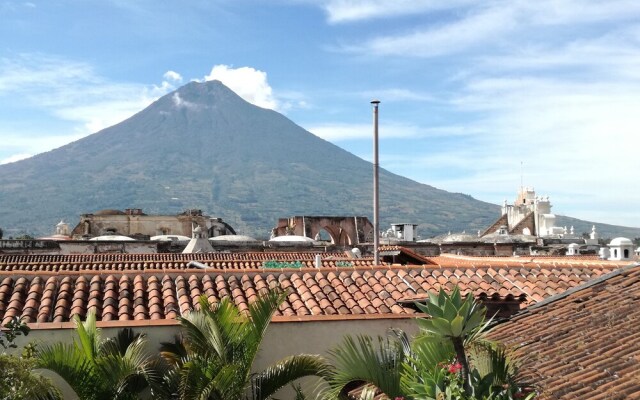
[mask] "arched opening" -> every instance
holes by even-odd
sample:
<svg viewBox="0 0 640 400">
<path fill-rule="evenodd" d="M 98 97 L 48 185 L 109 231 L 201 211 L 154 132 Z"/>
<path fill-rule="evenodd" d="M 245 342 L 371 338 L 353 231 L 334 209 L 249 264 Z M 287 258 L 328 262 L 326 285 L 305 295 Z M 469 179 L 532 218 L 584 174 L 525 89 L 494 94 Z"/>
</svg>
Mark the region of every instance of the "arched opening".
<svg viewBox="0 0 640 400">
<path fill-rule="evenodd" d="M 629 258 L 629 249 L 624 249 L 623 254 L 624 254 L 624 258 Z"/>
<path fill-rule="evenodd" d="M 333 244 L 340 246 L 349 246 L 353 243 L 347 232 L 340 227 L 325 225 L 315 234 L 316 238 L 319 234 L 322 241 L 324 237 L 325 239 Z"/>
<path fill-rule="evenodd" d="M 619 250 L 615 249 L 613 251 L 613 258 L 616 258 L 617 260 L 618 256 L 618 251 Z"/>
<path fill-rule="evenodd" d="M 329 242 L 333 244 L 335 243 L 334 239 L 329 231 L 325 228 L 321 228 L 315 236 L 313 240 L 325 242 Z"/>
</svg>

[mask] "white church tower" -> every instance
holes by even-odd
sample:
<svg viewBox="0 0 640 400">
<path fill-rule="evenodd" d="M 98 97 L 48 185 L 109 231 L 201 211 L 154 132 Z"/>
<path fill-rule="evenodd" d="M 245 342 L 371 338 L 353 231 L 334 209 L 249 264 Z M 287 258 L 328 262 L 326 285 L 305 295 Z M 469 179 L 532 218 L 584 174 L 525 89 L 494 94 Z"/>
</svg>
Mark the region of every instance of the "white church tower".
<svg viewBox="0 0 640 400">
<path fill-rule="evenodd" d="M 534 230 L 531 234 L 539 237 L 564 236 L 564 228 L 555 226 L 556 217 L 551 211 L 551 204 L 548 196 L 537 196 L 533 187 L 522 187 L 518 193 L 515 202 L 510 206 L 505 199 L 502 208 L 502 212 L 503 218 L 506 214 L 509 229 L 516 226 L 526 218 L 533 214 Z"/>
</svg>

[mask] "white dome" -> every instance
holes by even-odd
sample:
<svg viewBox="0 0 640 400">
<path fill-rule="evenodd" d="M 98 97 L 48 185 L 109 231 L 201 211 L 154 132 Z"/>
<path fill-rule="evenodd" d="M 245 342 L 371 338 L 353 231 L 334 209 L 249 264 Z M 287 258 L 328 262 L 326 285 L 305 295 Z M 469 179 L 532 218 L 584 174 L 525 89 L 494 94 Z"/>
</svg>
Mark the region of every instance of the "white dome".
<svg viewBox="0 0 640 400">
<path fill-rule="evenodd" d="M 611 240 L 609 246 L 631 246 L 634 244 L 633 243 L 630 239 L 622 237 L 618 237 Z"/>
<path fill-rule="evenodd" d="M 214 242 L 251 242 L 258 241 L 254 238 L 249 236 L 243 235 L 222 235 L 218 236 L 209 238 L 209 241 Z"/>
<path fill-rule="evenodd" d="M 186 236 L 180 235 L 158 235 L 150 238 L 151 241 L 187 241 L 191 240 L 191 238 Z"/>
<path fill-rule="evenodd" d="M 103 235 L 105 236 L 100 236 L 89 239 L 89 240 L 94 241 L 131 241 L 136 240 L 126 236 L 116 235 Z"/>
<path fill-rule="evenodd" d="M 314 242 L 314 240 L 310 238 L 303 236 L 290 235 L 287 235 L 283 236 L 278 236 L 268 241 L 272 242 Z"/>
</svg>

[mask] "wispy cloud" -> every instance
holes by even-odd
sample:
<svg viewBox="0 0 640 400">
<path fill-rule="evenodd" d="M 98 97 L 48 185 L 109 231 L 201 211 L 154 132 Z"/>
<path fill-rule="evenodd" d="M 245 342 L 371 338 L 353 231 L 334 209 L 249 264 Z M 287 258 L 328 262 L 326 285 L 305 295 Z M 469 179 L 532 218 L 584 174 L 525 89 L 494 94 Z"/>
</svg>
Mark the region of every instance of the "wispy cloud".
<svg viewBox="0 0 640 400">
<path fill-rule="evenodd" d="M 342 48 L 343 51 L 369 55 L 386 56 L 396 55 L 406 57 L 434 57 L 462 52 L 481 43 L 486 43 L 487 39 L 503 35 L 513 30 L 517 23 L 513 9 L 495 7 L 472 13 L 459 20 L 433 27 L 421 28 L 416 28 L 411 32 L 377 37 L 368 41 L 363 44 L 347 45 Z"/>
<path fill-rule="evenodd" d="M 373 129 L 371 124 L 362 124 L 335 123 L 312 126 L 306 129 L 314 134 L 326 140 L 337 142 L 345 140 L 364 139 L 371 140 L 373 133 Z M 425 132 L 421 131 L 419 127 L 406 124 L 387 123 L 379 129 L 379 135 L 381 139 L 400 138 L 407 138 L 423 136 Z"/>
<path fill-rule="evenodd" d="M 2 138 L 3 150 L 0 154 L 2 157 L 0 164 L 4 164 L 17 161 L 28 158 L 34 155 L 54 149 L 79 139 L 86 135 L 82 134 L 52 134 L 49 132 L 41 132 L 37 133 L 31 132 L 15 132 L 15 130 L 8 131 L 4 129 L 0 131 L 0 137 Z"/>
<path fill-rule="evenodd" d="M 0 13 L 5 12 L 17 12 L 21 11 L 25 9 L 36 9 L 36 4 L 32 2 L 14 1 L 5 1 L 0 1 Z"/>
<path fill-rule="evenodd" d="M 493 48 L 510 48 L 518 39 L 527 42 L 526 38 L 544 38 L 542 42 L 553 42 L 557 39 L 545 37 L 545 29 L 561 29 L 568 26 L 573 26 L 573 35 L 582 26 L 607 21 L 631 21 L 640 14 L 640 3 L 623 0 L 607 2 L 579 2 L 571 0 L 554 1 L 553 0 L 532 2 L 512 2 L 494 1 L 475 3 L 457 10 L 430 23 L 418 23 L 411 27 L 409 32 L 387 33 L 357 44 L 345 44 L 340 47 L 342 51 L 359 54 L 383 56 L 393 55 L 412 58 L 419 57 L 434 57 L 478 50 L 485 53 Z M 391 10 L 395 4 L 391 3 L 384 6 L 375 3 L 363 2 L 381 12 L 387 11 L 389 16 L 395 15 Z M 402 8 L 405 12 L 415 14 L 433 10 L 425 6 L 418 9 L 410 7 Z M 452 4 L 451 8 L 462 7 L 462 3 Z"/>
<path fill-rule="evenodd" d="M 502 78 L 475 79 L 462 91 L 452 105 L 464 113 L 468 112 L 482 116 L 470 121 L 474 134 L 461 141 L 459 146 L 444 146 L 435 144 L 433 150 L 421 157 L 414 157 L 410 166 L 399 162 L 386 165 L 389 169 L 450 191 L 468 193 L 487 201 L 500 202 L 510 188 L 516 188 L 520 182 L 520 162 L 524 163 L 524 184 L 536 186 L 551 195 L 556 205 L 556 212 L 592 220 L 597 217 L 591 211 L 599 209 L 599 205 L 617 202 L 618 206 L 604 220 L 625 225 L 637 224 L 629 213 L 640 200 L 640 191 L 627 185 L 637 179 L 637 172 L 640 167 L 635 146 L 640 117 L 636 110 L 640 109 L 640 82 L 621 85 L 600 82 L 578 83 L 549 78 L 512 79 Z"/>
<path fill-rule="evenodd" d="M 611 211 L 605 220 L 627 225 L 639 224 L 640 220 L 628 214 L 640 200 L 640 190 L 629 190 L 625 182 L 634 182 L 640 166 L 635 145 L 640 118 L 640 80 L 640 29 L 637 24 L 640 13 L 640 3 L 631 1 L 543 1 L 533 2 L 512 2 L 492 1 L 462 5 L 450 13 L 439 12 L 437 18 L 416 18 L 397 31 L 385 29 L 383 34 L 341 47 L 347 54 L 374 56 L 385 62 L 391 56 L 420 64 L 422 59 L 437 59 L 448 64 L 452 72 L 440 83 L 430 82 L 426 87 L 436 87 L 447 96 L 438 100 L 439 109 L 462 120 L 468 129 L 455 146 L 449 141 L 434 142 L 427 153 L 413 157 L 409 166 L 404 154 L 387 154 L 381 149 L 388 168 L 407 176 L 452 191 L 473 194 L 479 198 L 498 203 L 505 197 L 505 191 L 520 185 L 520 162 L 524 163 L 524 182 L 552 195 L 558 212 L 588 219 L 598 218 L 593 212 L 601 205 L 617 203 L 619 212 Z M 434 9 L 406 10 L 414 15 L 434 16 Z M 461 124 L 458 120 L 452 130 L 459 129 Z"/>
<path fill-rule="evenodd" d="M 15 154 L 6 158 L 2 159 L 0 159 L 0 165 L 14 162 L 29 158 L 33 156 L 33 154 L 23 153 L 19 154 Z"/>
<path fill-rule="evenodd" d="M 377 0 L 330 0 L 326 1 L 318 1 L 317 4 L 325 10 L 329 23 L 341 23 L 359 21 L 378 18 L 386 18 L 444 9 L 453 8 L 461 4 L 470 3 L 470 0 L 453 0 L 449 1 L 425 0 L 397 0 L 393 1 Z"/>
<path fill-rule="evenodd" d="M 436 101 L 437 99 L 432 95 L 421 93 L 403 88 L 388 88 L 386 89 L 377 89 L 358 93 L 358 96 L 370 99 L 379 98 L 384 98 L 385 104 L 386 102 L 405 101 Z"/>
<path fill-rule="evenodd" d="M 11 57 L 0 58 L 0 98 L 10 102 L 12 98 L 20 98 L 25 104 L 38 110 L 48 116 L 75 124 L 71 132 L 62 132 L 57 134 L 48 130 L 39 134 L 28 132 L 18 135 L 25 140 L 16 139 L 11 131 L 2 135 L 5 149 L 0 155 L 5 159 L 15 159 L 18 155 L 33 154 L 46 151 L 100 130 L 126 119 L 146 106 L 159 97 L 174 89 L 174 84 L 179 82 L 179 75 L 171 71 L 164 75 L 166 79 L 157 85 L 149 85 L 133 83 L 112 82 L 100 76 L 89 63 L 41 54 L 18 54 Z M 6 153 L 10 147 L 14 154 Z M 31 144 L 38 142 L 36 147 Z"/>
<path fill-rule="evenodd" d="M 0 96 L 18 96 L 34 106 L 50 114 L 66 120 L 80 122 L 84 124 L 76 130 L 89 134 L 121 121 L 143 108 L 157 98 L 175 88 L 174 83 L 165 80 L 159 85 L 150 85 L 115 82 L 109 81 L 99 76 L 90 64 L 42 54 L 21 54 L 11 58 L 7 57 L 0 59 Z"/>
</svg>

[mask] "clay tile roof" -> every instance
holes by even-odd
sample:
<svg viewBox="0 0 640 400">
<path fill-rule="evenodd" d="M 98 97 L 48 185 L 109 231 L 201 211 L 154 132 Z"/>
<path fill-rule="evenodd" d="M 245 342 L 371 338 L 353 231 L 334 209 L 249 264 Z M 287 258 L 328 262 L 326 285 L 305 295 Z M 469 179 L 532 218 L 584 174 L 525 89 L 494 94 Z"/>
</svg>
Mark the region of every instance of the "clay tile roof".
<svg viewBox="0 0 640 400">
<path fill-rule="evenodd" d="M 110 254 L 55 256 L 30 255 L 22 256 L 0 255 L 0 320 L 5 322 L 14 315 L 23 316 L 28 323 L 68 322 L 75 314 L 84 317 L 89 310 L 94 310 L 101 321 L 172 320 L 198 306 L 198 298 L 204 294 L 213 304 L 228 296 L 243 310 L 263 292 L 272 287 L 280 287 L 288 293 L 287 299 L 275 316 L 293 318 L 335 316 L 380 316 L 409 317 L 415 313 L 408 303 L 442 287 L 450 289 L 457 285 L 466 293 L 496 301 L 517 299 L 527 306 L 618 268 L 619 264 L 584 261 L 579 264 L 566 263 L 561 265 L 554 260 L 499 258 L 470 258 L 446 256 L 430 257 L 428 262 L 419 265 L 375 266 L 368 259 L 350 259 L 349 263 L 335 264 L 345 259 L 342 253 L 323 253 L 323 267 L 318 269 L 311 267 L 275 269 L 263 269 L 262 263 L 269 260 L 302 261 L 311 266 L 316 253 L 286 253 L 138 254 Z M 193 260 L 212 266 L 206 270 L 188 267 L 188 262 Z"/>
<path fill-rule="evenodd" d="M 373 265 L 373 258 L 363 258 L 356 260 L 347 257 L 346 253 L 338 252 L 249 252 L 247 253 L 204 253 L 187 254 L 165 253 L 143 254 L 93 254 L 71 255 L 0 255 L 0 272 L 14 272 L 21 271 L 44 272 L 129 271 L 142 271 L 184 270 L 194 268 L 188 265 L 190 261 L 196 261 L 214 270 L 263 270 L 265 261 L 292 262 L 298 261 L 309 267 L 313 267 L 316 255 L 321 255 L 323 267 L 335 268 L 341 265 Z"/>
<path fill-rule="evenodd" d="M 640 302 L 640 266 L 636 265 L 617 270 L 545 300 L 522 311 L 508 321 L 495 327 L 490 333 L 491 338 L 500 341 L 513 348 L 524 360 L 522 371 L 525 377 L 540 386 L 541 399 L 564 399 L 575 398 L 608 399 L 636 398 L 640 390 Z"/>
</svg>

